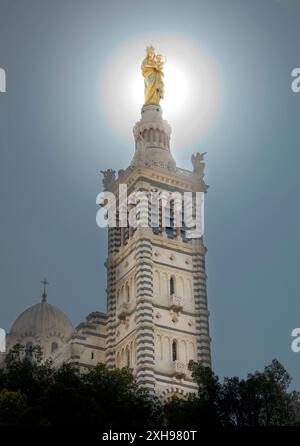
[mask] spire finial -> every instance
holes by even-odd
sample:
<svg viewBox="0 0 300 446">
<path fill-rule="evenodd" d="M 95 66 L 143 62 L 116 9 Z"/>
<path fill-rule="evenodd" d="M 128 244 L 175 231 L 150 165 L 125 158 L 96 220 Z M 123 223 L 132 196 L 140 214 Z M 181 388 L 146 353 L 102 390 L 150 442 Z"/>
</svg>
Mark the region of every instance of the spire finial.
<svg viewBox="0 0 300 446">
<path fill-rule="evenodd" d="M 46 288 L 49 283 L 46 278 L 45 280 L 44 278 L 44 280 L 40 282 L 43 284 L 43 288 L 42 301 L 45 302 L 47 298 Z"/>
</svg>

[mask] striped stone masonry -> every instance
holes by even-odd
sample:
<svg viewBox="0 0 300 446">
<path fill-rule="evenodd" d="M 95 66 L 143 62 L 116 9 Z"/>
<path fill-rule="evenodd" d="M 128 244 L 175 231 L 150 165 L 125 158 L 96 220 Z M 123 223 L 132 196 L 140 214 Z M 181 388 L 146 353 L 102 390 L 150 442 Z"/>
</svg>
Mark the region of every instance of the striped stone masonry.
<svg viewBox="0 0 300 446">
<path fill-rule="evenodd" d="M 206 251 L 202 238 L 192 239 L 188 229 L 190 225 L 184 209 L 182 227 L 174 228 L 174 218 L 176 210 L 174 206 L 163 210 L 161 205 L 140 200 L 137 208 L 139 217 L 148 222 L 148 227 L 110 228 L 107 265 L 107 306 L 108 318 L 106 326 L 106 362 L 109 367 L 128 366 L 132 368 L 138 384 L 159 395 L 163 398 L 168 398 L 174 394 L 184 396 L 197 390 L 197 386 L 192 380 L 188 365 L 190 359 L 201 361 L 206 366 L 211 367 L 211 359 L 209 325 L 209 316 L 207 300 L 205 256 Z M 206 193 L 208 188 L 203 179 L 204 169 L 203 154 L 192 155 L 193 171 L 178 168 L 170 150 L 170 139 L 171 129 L 168 123 L 162 119 L 161 106 L 143 105 L 141 119 L 134 127 L 134 134 L 136 146 L 133 159 L 127 169 L 119 171 L 117 176 L 110 168 L 107 172 L 105 184 L 118 197 L 120 183 L 127 184 L 127 194 L 134 192 L 143 192 L 150 196 L 155 192 L 176 192 L 180 194 L 191 192 L 188 210 L 194 210 L 194 205 L 199 198 L 194 193 L 199 192 Z M 196 208 L 189 220 L 200 222 L 202 209 Z M 158 226 L 152 228 L 151 211 L 154 210 Z M 162 218 L 164 212 L 169 213 L 172 219 L 167 225 Z M 132 210 L 132 202 L 127 208 L 127 213 Z"/>
<path fill-rule="evenodd" d="M 137 235 L 138 239 L 136 245 L 136 287 L 137 291 L 136 298 L 136 354 L 137 382 L 141 385 L 148 388 L 153 394 L 155 390 L 154 366 L 155 360 L 154 337 L 153 312 L 153 274 L 151 234 L 150 230 L 140 229 Z"/>
<path fill-rule="evenodd" d="M 197 359 L 202 362 L 206 366 L 211 367 L 210 335 L 209 334 L 209 315 L 207 301 L 206 276 L 205 265 L 205 249 L 203 246 L 203 242 L 200 243 L 202 244 L 198 247 L 193 259 L 194 283 L 194 289 L 195 309 L 198 315 L 196 319 L 196 325 L 199 335 L 197 341 Z"/>
<path fill-rule="evenodd" d="M 106 348 L 106 364 L 109 368 L 113 368 L 116 366 L 115 359 L 115 354 L 116 332 L 115 328 L 116 326 L 116 271 L 115 265 L 111 265 L 110 263 L 112 256 L 115 252 L 116 228 L 109 228 L 108 245 L 107 273 L 107 311 L 108 315 L 107 330 L 106 337 L 107 335 Z"/>
</svg>

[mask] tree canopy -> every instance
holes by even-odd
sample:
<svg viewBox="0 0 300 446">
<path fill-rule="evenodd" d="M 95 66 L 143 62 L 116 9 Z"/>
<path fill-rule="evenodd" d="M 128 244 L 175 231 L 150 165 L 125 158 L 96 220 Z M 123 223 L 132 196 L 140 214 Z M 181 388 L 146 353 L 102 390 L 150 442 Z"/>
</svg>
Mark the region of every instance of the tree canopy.
<svg viewBox="0 0 300 446">
<path fill-rule="evenodd" d="M 289 392 L 291 377 L 279 361 L 273 360 L 271 364 L 265 367 L 264 371 L 248 375 L 246 379 L 241 379 L 237 377 L 225 378 L 222 385 L 219 380 L 210 368 L 204 367 L 199 363 L 191 362 L 189 366 L 194 380 L 198 385 L 198 393 L 190 395 L 186 400 L 173 399 L 166 407 L 169 423 L 173 425 L 177 425 L 208 426 L 235 426 L 239 427 L 250 426 L 285 426 L 300 425 L 300 393 L 295 391 Z"/>
<path fill-rule="evenodd" d="M 62 426 L 71 425 L 105 426 L 152 427 L 165 425 L 170 426 L 200 427 L 215 426 L 283 426 L 300 425 L 300 392 L 288 391 L 292 379 L 281 363 L 275 360 L 262 371 L 249 374 L 245 380 L 237 377 L 225 378 L 222 384 L 210 368 L 204 367 L 201 363 L 191 362 L 189 366 L 193 379 L 197 385 L 198 392 L 190 395 L 185 399 L 176 398 L 164 403 L 137 384 L 130 368 L 116 369 L 108 369 L 103 363 L 83 372 L 77 367 L 71 364 L 64 364 L 56 369 L 50 360 L 42 361 L 40 346 L 25 347 L 17 344 L 7 355 L 5 366 L 0 372 L 0 425 Z"/>
</svg>

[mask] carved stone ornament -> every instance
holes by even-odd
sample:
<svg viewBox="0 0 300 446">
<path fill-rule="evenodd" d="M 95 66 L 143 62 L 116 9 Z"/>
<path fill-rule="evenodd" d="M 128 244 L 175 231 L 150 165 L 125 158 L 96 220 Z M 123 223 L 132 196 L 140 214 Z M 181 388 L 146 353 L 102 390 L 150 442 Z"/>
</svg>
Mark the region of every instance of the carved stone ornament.
<svg viewBox="0 0 300 446">
<path fill-rule="evenodd" d="M 198 151 L 195 155 L 192 155 L 191 159 L 193 167 L 193 171 L 196 175 L 200 176 L 201 179 L 203 179 L 204 173 L 205 164 L 204 161 L 204 157 L 206 153 L 206 152 L 200 154 Z"/>
<path fill-rule="evenodd" d="M 116 179 L 116 174 L 115 170 L 111 169 L 109 169 L 100 172 L 103 174 L 103 185 L 105 190 L 108 190 L 110 186 Z"/>
</svg>

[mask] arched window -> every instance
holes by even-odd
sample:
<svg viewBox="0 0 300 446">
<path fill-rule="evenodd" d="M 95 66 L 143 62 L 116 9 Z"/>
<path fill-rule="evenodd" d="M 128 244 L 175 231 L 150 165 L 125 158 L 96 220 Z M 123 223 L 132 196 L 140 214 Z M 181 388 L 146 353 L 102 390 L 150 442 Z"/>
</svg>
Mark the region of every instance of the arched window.
<svg viewBox="0 0 300 446">
<path fill-rule="evenodd" d="M 25 349 L 25 355 L 26 359 L 27 359 L 31 360 L 33 355 L 33 350 L 32 352 L 33 346 L 33 345 L 32 341 L 28 341 L 26 344 Z"/>
<path fill-rule="evenodd" d="M 176 294 L 175 293 L 175 280 L 174 276 L 171 276 L 169 284 L 170 291 L 170 295 Z"/>
<path fill-rule="evenodd" d="M 127 302 L 130 302 L 130 289 L 128 283 L 126 283 L 126 296 Z"/>
<path fill-rule="evenodd" d="M 177 359 L 177 341 L 175 340 L 173 340 L 172 345 L 172 361 L 176 361 Z"/>
<path fill-rule="evenodd" d="M 54 353 L 58 348 L 58 343 L 56 342 L 52 342 L 51 347 L 51 353 Z"/>
<path fill-rule="evenodd" d="M 158 209 L 159 215 L 159 228 L 160 232 L 162 232 L 165 226 L 165 216 L 163 211 L 162 200 L 159 200 L 159 211 Z"/>
<path fill-rule="evenodd" d="M 130 354 L 128 346 L 126 349 L 126 366 L 129 367 L 130 367 Z"/>
<path fill-rule="evenodd" d="M 130 350 L 131 362 L 132 367 L 135 361 L 134 360 L 134 345 L 133 340 L 130 345 Z"/>
</svg>

